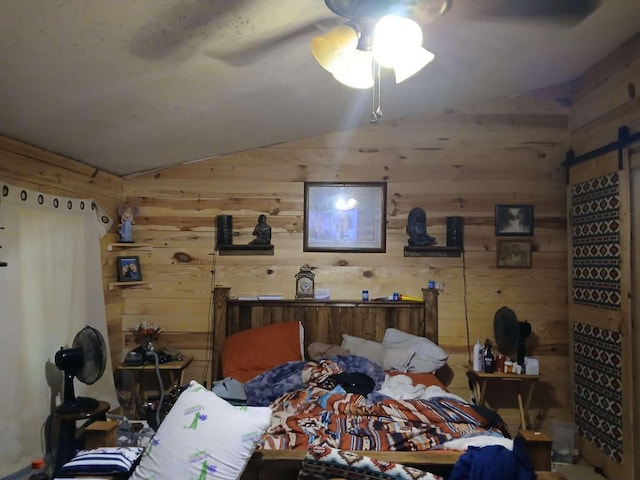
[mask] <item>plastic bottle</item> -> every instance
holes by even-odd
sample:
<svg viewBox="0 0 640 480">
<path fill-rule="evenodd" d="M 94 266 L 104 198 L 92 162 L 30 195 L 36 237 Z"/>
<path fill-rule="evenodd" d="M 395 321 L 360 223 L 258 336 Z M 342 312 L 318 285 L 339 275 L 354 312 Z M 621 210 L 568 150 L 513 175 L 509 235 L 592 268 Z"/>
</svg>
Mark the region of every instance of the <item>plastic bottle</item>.
<svg viewBox="0 0 640 480">
<path fill-rule="evenodd" d="M 31 473 L 27 480 L 49 480 L 49 476 L 47 474 L 45 470 L 45 462 L 43 458 L 38 458 L 31 461 Z"/>
<path fill-rule="evenodd" d="M 474 346 L 473 353 L 473 371 L 482 371 L 484 370 L 483 366 L 484 360 L 483 348 L 480 341 L 480 337 L 478 337 L 477 342 Z"/>
<path fill-rule="evenodd" d="M 484 356 L 484 369 L 485 373 L 493 373 L 495 370 L 495 358 L 492 352 L 492 346 L 490 340 L 486 339 L 485 343 Z"/>
</svg>

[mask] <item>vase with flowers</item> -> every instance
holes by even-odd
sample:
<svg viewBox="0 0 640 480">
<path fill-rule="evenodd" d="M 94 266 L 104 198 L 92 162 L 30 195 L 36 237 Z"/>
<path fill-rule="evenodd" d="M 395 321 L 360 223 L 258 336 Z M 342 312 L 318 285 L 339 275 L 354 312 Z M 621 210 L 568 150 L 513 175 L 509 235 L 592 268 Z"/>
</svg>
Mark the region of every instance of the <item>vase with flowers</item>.
<svg viewBox="0 0 640 480">
<path fill-rule="evenodd" d="M 144 321 L 134 328 L 136 338 L 142 348 L 147 351 L 155 351 L 157 341 L 159 336 L 164 331 L 161 327 L 154 323 Z"/>
</svg>

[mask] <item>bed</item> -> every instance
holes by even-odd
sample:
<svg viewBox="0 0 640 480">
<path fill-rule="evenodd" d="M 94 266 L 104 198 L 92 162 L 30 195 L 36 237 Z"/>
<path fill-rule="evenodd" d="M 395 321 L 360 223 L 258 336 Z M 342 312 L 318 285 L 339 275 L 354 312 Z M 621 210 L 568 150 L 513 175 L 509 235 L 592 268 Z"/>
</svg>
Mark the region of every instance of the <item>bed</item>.
<svg viewBox="0 0 640 480">
<path fill-rule="evenodd" d="M 376 458 L 404 464 L 442 475 L 447 474 L 464 451 L 447 449 L 447 439 L 462 437 L 486 430 L 496 439 L 508 434 L 498 418 L 480 412 L 477 408 L 450 398 L 435 400 L 427 410 L 416 407 L 423 401 L 391 399 L 373 404 L 358 394 L 330 395 L 314 381 L 307 381 L 279 397 L 274 393 L 271 424 L 244 471 L 243 479 L 295 478 L 310 443 L 331 443 L 335 447 L 372 455 Z M 438 336 L 437 290 L 423 289 L 423 301 L 373 301 L 369 302 L 351 301 L 242 300 L 230 297 L 230 289 L 217 287 L 214 291 L 214 323 L 212 367 L 216 380 L 230 376 L 241 379 L 248 386 L 265 376 L 253 389 L 261 391 L 280 377 L 289 378 L 278 369 L 307 369 L 300 375 L 307 379 L 320 378 L 338 362 L 340 367 L 352 368 L 350 356 L 339 355 L 324 359 L 285 360 L 287 350 L 295 350 L 294 339 L 287 346 L 276 333 L 251 346 L 244 337 L 241 344 L 232 342 L 239 332 L 262 332 L 282 324 L 300 322 L 304 332 L 303 343 L 299 348 L 306 353 L 311 345 L 340 346 L 345 336 L 379 344 L 390 329 L 425 338 L 437 344 Z M 247 351 L 262 352 L 271 348 L 285 357 L 271 359 L 269 364 L 260 354 L 253 360 L 264 372 L 255 377 L 253 372 L 227 371 L 223 367 L 231 351 L 246 360 Z M 320 418 L 328 412 L 340 412 L 320 425 L 302 425 L 301 418 Z M 337 438 L 327 425 L 345 432 L 356 429 L 356 435 L 341 435 Z M 435 418 L 440 422 L 437 426 L 420 429 L 417 425 Z M 395 431 L 395 424 L 385 422 L 390 418 L 404 422 L 404 431 Z M 435 375 L 435 382 L 446 381 L 446 376 Z M 317 399 L 326 403 L 322 408 L 317 406 Z M 380 430 L 390 433 L 383 438 L 379 435 Z M 368 375 L 373 378 L 380 373 L 376 371 Z M 406 435 L 407 425 L 413 433 Z M 446 364 L 439 372 L 448 371 Z M 297 412 L 300 418 L 291 418 Z M 376 387 L 382 382 L 377 378 Z M 389 379 L 383 372 L 385 382 Z M 464 417 L 464 422 L 455 420 Z"/>
</svg>

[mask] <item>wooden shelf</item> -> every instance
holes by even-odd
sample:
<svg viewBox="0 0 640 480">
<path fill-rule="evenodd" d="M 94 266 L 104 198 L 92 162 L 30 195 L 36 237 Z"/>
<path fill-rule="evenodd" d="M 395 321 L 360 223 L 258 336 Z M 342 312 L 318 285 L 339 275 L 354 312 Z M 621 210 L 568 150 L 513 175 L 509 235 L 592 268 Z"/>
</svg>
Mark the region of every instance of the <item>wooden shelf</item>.
<svg viewBox="0 0 640 480">
<path fill-rule="evenodd" d="M 133 287 L 151 289 L 153 285 L 149 282 L 143 281 L 132 281 L 128 282 L 109 282 L 109 290 L 111 291 L 117 288 L 126 288 Z"/>
<path fill-rule="evenodd" d="M 404 246 L 404 257 L 460 257 L 462 254 L 462 247 L 434 246 Z"/>
<path fill-rule="evenodd" d="M 220 255 L 269 255 L 274 256 L 274 245 L 220 245 L 216 247 Z"/>
<path fill-rule="evenodd" d="M 108 251 L 119 250 L 126 250 L 124 249 L 133 250 L 153 250 L 153 245 L 149 244 L 135 243 L 110 243 L 107 247 Z"/>
</svg>

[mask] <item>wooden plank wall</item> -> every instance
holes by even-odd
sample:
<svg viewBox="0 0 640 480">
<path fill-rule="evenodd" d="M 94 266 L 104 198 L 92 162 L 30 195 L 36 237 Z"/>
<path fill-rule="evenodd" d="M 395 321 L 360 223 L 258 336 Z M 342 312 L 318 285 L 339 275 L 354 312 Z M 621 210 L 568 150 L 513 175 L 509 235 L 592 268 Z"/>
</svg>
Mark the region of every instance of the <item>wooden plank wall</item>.
<svg viewBox="0 0 640 480">
<path fill-rule="evenodd" d="M 572 88 L 574 101 L 570 114 L 571 145 L 577 156 L 586 153 L 617 140 L 619 127 L 627 126 L 632 134 L 640 132 L 640 34 L 638 34 L 614 53 L 598 63 L 575 81 Z M 638 201 L 640 195 L 640 143 L 636 142 L 629 147 L 629 160 L 631 175 L 632 260 L 632 315 L 631 344 L 640 345 L 640 334 L 635 326 L 640 312 L 640 305 L 633 294 L 637 290 L 638 282 L 637 263 L 640 256 Z M 623 390 L 626 398 L 634 398 L 633 411 L 629 414 L 632 420 L 631 431 L 625 430 L 625 443 L 624 448 L 633 450 L 640 440 L 640 406 L 638 402 L 640 398 L 640 358 L 636 352 L 624 351 L 623 382 Z M 604 454 L 596 450 L 593 445 L 582 440 L 579 444 L 582 453 L 597 465 L 603 466 L 609 477 L 614 479 L 619 470 Z M 640 456 L 635 455 L 633 472 L 640 472 Z M 627 471 L 631 471 L 628 465 L 624 465 Z M 632 436 L 630 442 L 628 435 Z M 632 393 L 627 389 L 633 389 Z"/>
<path fill-rule="evenodd" d="M 504 304 L 533 325 L 532 354 L 540 358 L 543 381 L 532 404 L 552 416 L 566 417 L 569 398 L 566 304 L 567 272 L 565 193 L 565 171 L 560 165 L 568 148 L 568 110 L 552 99 L 567 92 L 550 91 L 528 96 L 505 99 L 410 119 L 384 121 L 377 125 L 233 154 L 153 172 L 125 177 L 123 190 L 126 201 L 140 208 L 134 229 L 134 240 L 155 246 L 142 260 L 143 277 L 154 285 L 151 289 L 124 289 L 123 332 L 143 320 L 155 321 L 167 330 L 160 340 L 196 357 L 187 375 L 202 381 L 209 377 L 206 371 L 212 285 L 230 286 L 232 295 L 279 293 L 290 299 L 294 294 L 294 274 L 306 262 L 315 268 L 317 287 L 329 289 L 333 299 L 359 299 L 363 288 L 373 297 L 399 292 L 417 297 L 430 279 L 446 284 L 440 299 L 440 342 L 451 355 L 449 363 L 456 374 L 450 389 L 467 399 L 470 395 L 464 370 L 469 358 L 469 342 L 493 336 L 493 315 Z M 302 252 L 303 181 L 384 181 L 388 183 L 387 254 L 309 253 Z M 535 206 L 535 229 L 533 269 L 497 269 L 495 259 L 494 210 L 495 204 L 531 204 Z M 404 257 L 406 216 L 412 207 L 423 207 L 428 214 L 428 231 L 443 246 L 446 242 L 446 216 L 464 216 L 465 258 Z M 216 215 L 233 215 L 234 244 L 249 244 L 258 215 L 264 213 L 273 229 L 274 256 L 214 256 Z M 518 423 L 515 394 L 505 403 L 503 391 L 492 399 L 513 427 Z M 123 352 L 136 345 L 128 334 Z"/>
</svg>

